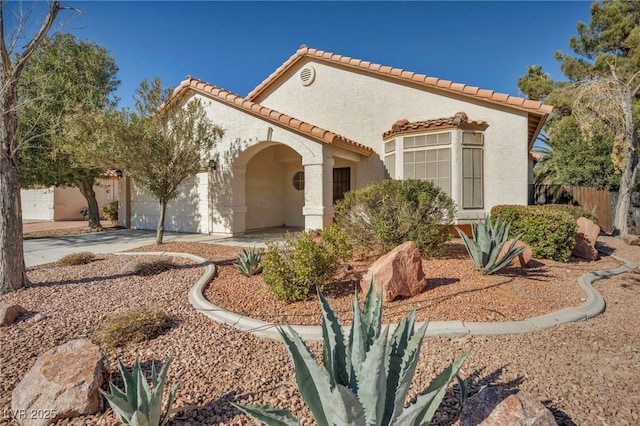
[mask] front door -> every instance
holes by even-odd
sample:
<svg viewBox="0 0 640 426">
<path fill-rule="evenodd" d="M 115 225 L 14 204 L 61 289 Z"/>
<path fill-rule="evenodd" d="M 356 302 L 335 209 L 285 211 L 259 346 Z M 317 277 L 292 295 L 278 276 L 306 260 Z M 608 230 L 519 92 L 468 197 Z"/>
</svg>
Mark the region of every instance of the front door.
<svg viewBox="0 0 640 426">
<path fill-rule="evenodd" d="M 339 200 L 343 199 L 346 192 L 350 190 L 350 167 L 345 167 L 343 168 L 333 168 L 333 202 L 334 204 Z"/>
</svg>

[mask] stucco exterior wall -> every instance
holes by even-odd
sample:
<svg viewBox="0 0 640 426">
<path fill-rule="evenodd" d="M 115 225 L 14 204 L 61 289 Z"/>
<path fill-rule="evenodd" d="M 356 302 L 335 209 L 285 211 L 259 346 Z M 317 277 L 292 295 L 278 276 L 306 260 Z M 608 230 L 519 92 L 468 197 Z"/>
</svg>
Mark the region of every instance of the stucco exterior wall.
<svg viewBox="0 0 640 426">
<path fill-rule="evenodd" d="M 208 202 L 207 198 L 208 180 L 208 173 L 204 172 L 186 180 L 179 186 L 179 195 L 168 203 L 165 219 L 165 231 L 196 233 L 206 233 L 208 229 Z M 159 215 L 159 202 L 132 181 L 131 190 L 131 229 L 156 229 Z"/>
<path fill-rule="evenodd" d="M 466 112 L 470 119 L 486 121 L 489 125 L 485 132 L 484 171 L 484 181 L 485 207 L 480 214 L 497 204 L 527 204 L 528 163 L 527 113 L 454 94 L 445 94 L 419 87 L 410 83 L 399 83 L 390 79 L 374 78 L 361 72 L 306 58 L 291 69 L 268 91 L 255 100 L 268 107 L 331 130 L 371 147 L 376 151 L 376 155 L 362 162 L 356 174 L 357 188 L 384 177 L 382 134 L 390 128 L 398 119 L 406 119 L 411 122 L 451 116 L 460 111 Z M 307 86 L 302 85 L 298 76 L 299 70 L 309 65 L 315 69 L 315 77 L 313 83 Z M 452 158 L 453 167 L 460 167 L 460 160 Z M 460 217 L 474 215 L 471 211 L 461 212 Z M 457 204 L 461 206 L 461 199 L 456 199 Z M 459 173 L 453 168 L 452 174 Z"/>
<path fill-rule="evenodd" d="M 87 206 L 86 200 L 77 188 L 73 187 L 51 187 L 39 189 L 21 189 L 23 219 L 28 220 L 82 220 L 83 216 L 80 211 Z M 110 202 L 118 200 L 118 182 L 116 177 L 99 179 L 94 187 L 98 207 L 101 208 Z"/>
</svg>

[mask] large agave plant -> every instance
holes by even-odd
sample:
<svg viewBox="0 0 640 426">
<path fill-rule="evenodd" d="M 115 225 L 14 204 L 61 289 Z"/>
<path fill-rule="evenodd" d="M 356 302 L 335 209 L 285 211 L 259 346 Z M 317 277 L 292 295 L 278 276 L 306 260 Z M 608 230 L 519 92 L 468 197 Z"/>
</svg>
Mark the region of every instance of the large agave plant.
<svg viewBox="0 0 640 426">
<path fill-rule="evenodd" d="M 152 390 L 143 373 L 137 358 L 130 373 L 119 359 L 119 367 L 124 380 L 125 387 L 123 391 L 110 382 L 110 394 L 100 390 L 107 400 L 114 413 L 123 424 L 134 426 L 163 426 L 168 422 L 171 409 L 179 383 L 174 384 L 170 391 L 166 410 L 162 413 L 162 401 L 166 377 L 171 359 L 171 355 L 165 362 L 158 375 L 154 364 L 152 364 Z"/>
<path fill-rule="evenodd" d="M 508 222 L 501 222 L 499 216 L 493 223 L 489 215 L 482 220 L 472 225 L 473 240 L 469 239 L 467 235 L 456 226 L 456 229 L 463 240 L 467 251 L 474 262 L 475 268 L 486 274 L 491 274 L 498 271 L 508 265 L 513 259 L 524 251 L 524 247 L 515 247 L 522 234 L 513 239 L 506 252 L 502 258 L 498 259 L 499 254 L 508 239 L 509 229 L 511 224 Z"/>
<path fill-rule="evenodd" d="M 381 327 L 381 301 L 371 284 L 361 311 L 356 297 L 353 304 L 353 320 L 347 344 L 337 316 L 320 292 L 318 292 L 323 314 L 322 325 L 324 342 L 323 361 L 324 367 L 319 365 L 308 348 L 297 333 L 288 325 L 288 331 L 280 329 L 281 335 L 292 357 L 298 388 L 318 424 L 322 426 L 345 425 L 396 425 L 400 426 L 425 425 L 429 423 L 441 401 L 451 380 L 455 377 L 468 354 L 464 355 L 447 367 L 409 407 L 404 407 L 408 391 L 415 372 L 421 343 L 426 331 L 426 324 L 414 331 L 415 309 L 397 327 L 389 340 L 389 326 Z M 268 425 L 289 426 L 301 424 L 289 410 L 259 405 L 236 405 L 241 411 Z"/>
</svg>

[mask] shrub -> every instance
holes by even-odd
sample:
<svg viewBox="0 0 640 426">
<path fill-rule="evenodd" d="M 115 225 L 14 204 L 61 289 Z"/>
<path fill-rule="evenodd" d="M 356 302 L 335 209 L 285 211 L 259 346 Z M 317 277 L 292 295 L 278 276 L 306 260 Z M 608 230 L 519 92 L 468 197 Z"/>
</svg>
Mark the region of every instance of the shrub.
<svg viewBox="0 0 640 426">
<path fill-rule="evenodd" d="M 580 217 L 584 217 L 591 220 L 596 224 L 598 223 L 598 219 L 596 215 L 591 211 L 583 207 L 579 206 L 575 206 L 567 204 L 545 204 L 541 206 L 546 209 L 550 209 L 558 211 L 563 211 L 568 213 L 576 220 Z"/>
<path fill-rule="evenodd" d="M 472 259 L 476 269 L 486 274 L 493 274 L 506 266 L 517 256 L 524 251 L 524 247 L 514 247 L 521 236 L 514 238 L 503 257 L 498 259 L 500 253 L 508 238 L 510 222 L 501 222 L 499 217 L 492 223 L 491 217 L 486 217 L 484 220 L 472 225 L 473 237 L 471 241 L 462 230 L 456 227 L 458 233 L 463 240 L 467 251 Z"/>
<path fill-rule="evenodd" d="M 298 388 L 318 425 L 424 425 L 429 424 L 442 400 L 451 381 L 457 374 L 468 354 L 464 354 L 442 371 L 414 401 L 405 408 L 406 399 L 418 363 L 420 347 L 426 331 L 427 324 L 414 331 L 415 308 L 405 320 L 400 321 L 389 340 L 389 326 L 381 327 L 381 299 L 375 293 L 375 286 L 371 285 L 361 310 L 356 297 L 353 304 L 353 319 L 348 340 L 337 317 L 320 292 L 318 294 L 322 309 L 322 324 L 324 343 L 323 366 L 319 365 L 314 358 L 311 351 L 298 334 L 289 325 L 287 331 L 279 329 L 282 338 L 293 360 Z M 247 414 L 269 425 L 301 425 L 289 410 L 259 405 L 240 405 L 232 404 Z"/>
<path fill-rule="evenodd" d="M 131 271 L 131 275 L 146 276 L 156 275 L 170 270 L 176 268 L 176 266 L 170 259 L 166 258 L 160 258 L 149 261 L 145 261 L 135 264 Z"/>
<path fill-rule="evenodd" d="M 102 327 L 101 327 L 92 334 L 92 340 L 104 348 L 110 349 L 150 340 L 162 334 L 170 328 L 170 317 L 163 311 L 155 307 L 138 307 L 119 314 L 106 321 Z"/>
<path fill-rule="evenodd" d="M 382 254 L 407 241 L 414 241 L 423 252 L 433 255 L 442 254 L 450 235 L 440 229 L 441 225 L 451 225 L 455 212 L 455 206 L 451 198 L 430 182 L 418 180 L 385 180 L 355 191 L 347 192 L 343 200 L 336 205 L 335 222 L 347 235 L 352 243 L 359 248 L 377 254 Z"/>
<path fill-rule="evenodd" d="M 118 220 L 118 201 L 112 201 L 100 209 L 100 213 L 104 219 L 109 220 L 115 225 Z"/>
<path fill-rule="evenodd" d="M 503 220 L 511 222 L 510 236 L 522 234 L 522 241 L 530 246 L 534 257 L 551 259 L 564 262 L 568 260 L 574 248 L 577 229 L 576 219 L 568 212 L 543 206 L 532 206 L 502 205 L 492 207 L 491 213 L 492 217 L 499 217 Z"/>
<path fill-rule="evenodd" d="M 242 274 L 248 277 L 254 275 L 260 271 L 260 263 L 262 256 L 262 251 L 253 248 L 249 251 L 243 249 L 242 253 L 237 256 L 236 267 Z"/>
<path fill-rule="evenodd" d="M 282 245 L 272 241 L 267 242 L 267 250 L 262 258 L 263 278 L 267 286 L 277 299 L 290 301 L 305 300 L 308 296 L 309 292 L 315 288 L 322 289 L 335 273 L 341 260 L 345 260 L 351 256 L 351 250 L 346 238 L 340 231 L 330 227 L 325 231 L 317 233 L 310 231 L 301 232 L 296 234 L 287 234 L 284 244 Z M 314 241 L 314 234 L 317 236 L 318 242 Z"/>
<path fill-rule="evenodd" d="M 171 360 L 171 355 L 167 360 L 158 374 L 152 361 L 152 389 L 148 384 L 137 357 L 130 373 L 119 359 L 118 363 L 125 386 L 123 391 L 110 383 L 110 393 L 100 390 L 118 418 L 123 424 L 134 426 L 164 426 L 168 421 L 179 383 L 174 384 L 169 393 L 169 397 L 166 409 L 162 412 L 162 401 L 166 377 Z"/>
<path fill-rule="evenodd" d="M 95 254 L 88 252 L 80 252 L 76 253 L 73 253 L 65 256 L 57 262 L 62 266 L 74 266 L 87 264 L 93 261 L 95 257 Z"/>
</svg>

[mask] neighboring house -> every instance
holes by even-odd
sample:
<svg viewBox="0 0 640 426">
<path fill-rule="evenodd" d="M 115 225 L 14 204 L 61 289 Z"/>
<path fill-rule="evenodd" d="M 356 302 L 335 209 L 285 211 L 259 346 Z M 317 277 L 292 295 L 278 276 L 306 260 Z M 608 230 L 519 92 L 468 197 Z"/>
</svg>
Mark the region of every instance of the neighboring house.
<svg viewBox="0 0 640 426">
<path fill-rule="evenodd" d="M 197 97 L 205 102 L 211 120 L 225 129 L 224 139 L 215 147 L 209 167 L 184 184 L 180 196 L 168 205 L 166 230 L 222 234 L 240 234 L 249 230 L 286 225 L 312 229 L 325 227 L 333 222 L 334 202 L 346 192 L 386 178 L 402 179 L 415 178 L 433 181 L 452 197 L 458 208 L 457 223 L 481 217 L 497 204 L 527 204 L 533 159 L 530 150 L 552 108 L 541 103 L 317 50 L 303 46 L 245 98 L 192 77 L 182 82 L 175 93 L 184 102 Z M 129 184 L 121 194 L 121 218 L 131 227 L 149 229 L 156 228 L 158 203 Z"/>
<path fill-rule="evenodd" d="M 59 221 L 64 220 L 84 220 L 82 209 L 87 207 L 87 201 L 76 187 L 48 187 L 35 189 L 21 189 L 21 200 L 23 220 Z M 99 209 L 111 202 L 118 200 L 118 178 L 115 172 L 111 172 L 98 180 L 94 188 Z"/>
</svg>

